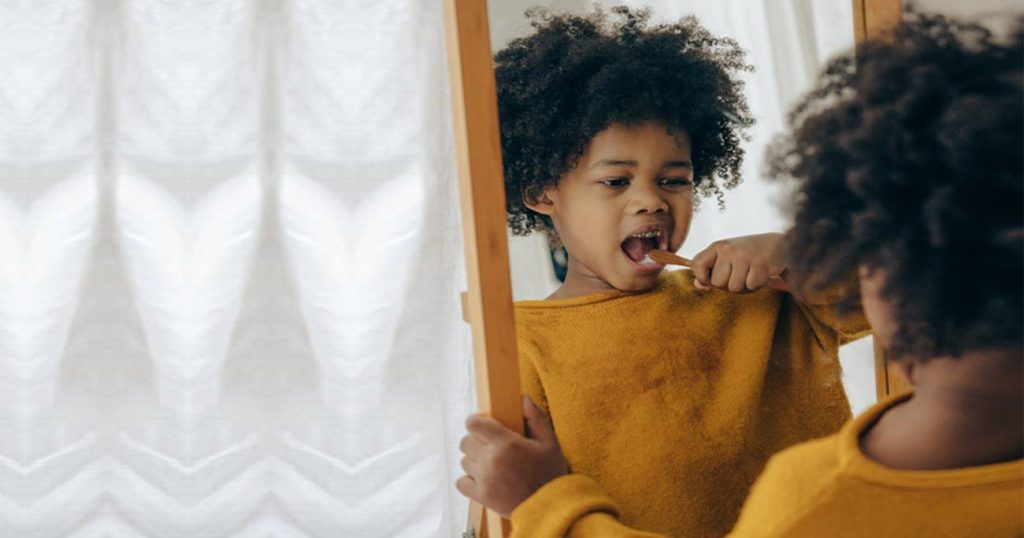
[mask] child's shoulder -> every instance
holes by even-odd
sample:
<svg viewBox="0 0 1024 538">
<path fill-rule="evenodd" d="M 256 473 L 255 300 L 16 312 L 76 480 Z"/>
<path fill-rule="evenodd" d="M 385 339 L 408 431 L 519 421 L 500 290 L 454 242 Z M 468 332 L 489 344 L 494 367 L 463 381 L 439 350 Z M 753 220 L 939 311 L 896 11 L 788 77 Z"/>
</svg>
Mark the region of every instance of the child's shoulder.
<svg viewBox="0 0 1024 538">
<path fill-rule="evenodd" d="M 792 529 L 785 530 L 815 505 L 834 503 L 840 472 L 840 459 L 838 453 L 839 436 L 834 435 L 798 444 L 776 454 L 771 458 L 752 487 L 733 532 L 730 536 L 780 536 L 792 534 Z"/>
<path fill-rule="evenodd" d="M 775 454 L 768 462 L 762 476 L 769 480 L 773 479 L 792 484 L 798 488 L 801 486 L 813 488 L 825 481 L 830 481 L 840 469 L 840 455 L 841 433 L 838 432 L 829 436 L 800 443 L 785 449 Z"/>
<path fill-rule="evenodd" d="M 696 289 L 693 284 L 693 276 L 689 270 L 663 271 L 654 287 L 641 292 L 634 292 L 612 289 L 569 298 L 559 299 L 520 300 L 513 303 L 517 323 L 551 317 L 580 315 L 590 311 L 606 310 L 618 307 L 627 307 L 664 301 L 666 297 L 689 296 L 696 297 Z"/>
</svg>

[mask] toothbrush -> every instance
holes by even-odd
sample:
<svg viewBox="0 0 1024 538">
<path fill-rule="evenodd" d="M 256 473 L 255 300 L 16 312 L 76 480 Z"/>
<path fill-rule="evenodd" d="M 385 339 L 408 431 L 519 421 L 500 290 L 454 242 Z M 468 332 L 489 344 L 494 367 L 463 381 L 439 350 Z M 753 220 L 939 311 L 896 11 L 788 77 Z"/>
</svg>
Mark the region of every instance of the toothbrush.
<svg viewBox="0 0 1024 538">
<path fill-rule="evenodd" d="M 678 265 L 686 267 L 692 267 L 692 260 L 679 256 L 669 251 L 658 249 L 652 249 L 648 254 L 649 257 L 655 261 L 667 265 Z"/>
</svg>

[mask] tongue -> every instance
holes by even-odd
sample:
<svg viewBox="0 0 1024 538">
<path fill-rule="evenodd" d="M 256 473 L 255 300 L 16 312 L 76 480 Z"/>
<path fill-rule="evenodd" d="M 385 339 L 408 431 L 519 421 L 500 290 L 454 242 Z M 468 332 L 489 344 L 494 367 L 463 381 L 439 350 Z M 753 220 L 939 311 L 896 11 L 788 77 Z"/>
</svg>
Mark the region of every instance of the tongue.
<svg viewBox="0 0 1024 538">
<path fill-rule="evenodd" d="M 634 262 L 640 262 L 647 254 L 651 250 L 655 247 L 655 238 L 645 238 L 629 237 L 622 243 L 622 249 Z"/>
</svg>

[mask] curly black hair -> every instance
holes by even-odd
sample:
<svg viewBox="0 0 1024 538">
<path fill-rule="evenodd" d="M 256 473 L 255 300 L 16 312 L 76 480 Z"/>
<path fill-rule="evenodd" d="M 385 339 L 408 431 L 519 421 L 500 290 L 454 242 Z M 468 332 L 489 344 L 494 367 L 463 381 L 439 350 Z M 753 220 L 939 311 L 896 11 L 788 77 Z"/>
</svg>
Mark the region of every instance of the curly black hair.
<svg viewBox="0 0 1024 538">
<path fill-rule="evenodd" d="M 861 44 L 854 52 L 831 61 L 812 90 L 790 114 L 792 134 L 777 141 L 769 151 L 769 176 L 796 180 L 795 219 L 787 240 L 792 284 L 806 292 L 826 288 L 830 282 L 842 281 L 861 265 L 870 272 L 881 270 L 885 280 L 880 292 L 899 326 L 888 351 L 893 358 L 908 357 L 922 362 L 933 356 L 958 356 L 965 350 L 1022 343 L 1024 259 L 1024 77 L 1024 19 L 1018 20 L 1013 38 L 999 40 L 982 26 L 912 11 L 903 25 L 883 38 Z"/>
<path fill-rule="evenodd" d="M 692 142 L 696 192 L 702 196 L 715 195 L 722 204 L 722 189 L 735 187 L 740 181 L 743 131 L 753 124 L 738 72 L 753 70 L 735 40 L 712 35 L 692 16 L 671 24 L 649 25 L 649 11 L 616 6 L 609 15 L 598 8 L 588 15 L 555 14 L 538 7 L 525 12 L 536 32 L 514 40 L 495 55 L 497 87 L 509 228 L 515 235 L 526 235 L 535 230 L 545 230 L 553 237 L 554 231 L 549 218 L 529 210 L 524 204 L 525 196 L 536 197 L 574 167 L 594 136 L 614 123 L 633 124 L 652 120 L 666 122 L 670 133 L 686 130 Z"/>
</svg>

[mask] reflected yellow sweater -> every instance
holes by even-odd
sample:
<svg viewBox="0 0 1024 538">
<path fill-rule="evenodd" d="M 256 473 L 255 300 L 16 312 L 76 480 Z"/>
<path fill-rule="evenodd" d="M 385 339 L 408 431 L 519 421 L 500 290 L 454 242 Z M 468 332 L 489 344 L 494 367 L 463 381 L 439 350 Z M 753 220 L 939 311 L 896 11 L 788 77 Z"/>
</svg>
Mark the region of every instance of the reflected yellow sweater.
<svg viewBox="0 0 1024 538">
<path fill-rule="evenodd" d="M 869 330 L 862 313 L 839 321 L 829 301 L 798 303 L 789 295 L 765 289 L 749 294 L 694 290 L 689 270 L 663 273 L 656 287 L 645 293 L 610 291 L 570 299 L 518 302 L 515 309 L 523 389 L 549 414 L 573 474 L 550 483 L 518 507 L 511 516 L 514 536 L 533 538 L 563 536 L 587 510 L 576 503 L 578 487 L 595 488 L 613 499 L 622 524 L 675 537 L 722 536 L 731 529 L 752 483 L 771 454 L 796 443 L 834 433 L 851 414 L 840 380 L 837 346 Z"/>
<path fill-rule="evenodd" d="M 902 395 L 877 404 L 833 436 L 793 447 L 773 457 L 754 486 L 731 537 L 873 537 L 1024 537 L 1024 460 L 968 468 L 930 471 L 894 470 L 868 459 L 860 450 L 858 440 L 861 434 L 888 409 L 907 399 L 910 395 Z"/>
</svg>

